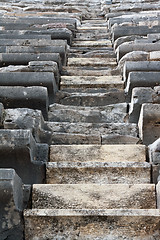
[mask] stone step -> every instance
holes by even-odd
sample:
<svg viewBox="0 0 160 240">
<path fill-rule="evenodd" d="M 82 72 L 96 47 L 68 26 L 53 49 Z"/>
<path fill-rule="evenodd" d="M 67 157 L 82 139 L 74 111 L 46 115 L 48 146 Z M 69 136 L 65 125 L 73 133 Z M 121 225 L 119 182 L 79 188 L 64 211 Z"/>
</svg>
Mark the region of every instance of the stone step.
<svg viewBox="0 0 160 240">
<path fill-rule="evenodd" d="M 100 68 L 101 67 L 93 68 L 93 67 L 91 68 L 87 67 L 89 68 L 80 67 L 82 68 L 78 67 L 63 67 L 62 74 L 62 75 L 75 76 L 83 76 L 81 75 L 86 76 L 115 76 L 120 75 L 120 70 L 116 68 L 114 69 L 108 68 L 110 67 Z"/>
<path fill-rule="evenodd" d="M 120 163 L 94 162 L 75 163 L 66 161 L 61 163 L 53 162 L 47 164 L 46 181 L 47 184 L 89 184 L 93 183 L 100 184 L 130 184 L 134 184 L 151 183 L 150 175 L 151 177 L 151 165 L 148 163 L 123 163 L 125 162 Z"/>
<path fill-rule="evenodd" d="M 137 125 L 132 123 L 84 123 L 80 122 L 76 123 L 62 122 L 46 122 L 47 125 L 54 134 L 57 132 L 62 133 L 79 134 L 84 134 L 88 135 L 91 134 L 100 135 L 98 134 L 105 135 L 113 135 L 111 134 L 120 135 L 129 135 L 133 137 L 137 137 L 138 132 L 137 127 Z"/>
<path fill-rule="evenodd" d="M 99 41 L 74 41 L 72 45 L 74 47 L 95 47 L 93 48 L 102 47 L 112 47 L 111 41 L 109 40 L 103 40 Z"/>
<path fill-rule="evenodd" d="M 75 67 L 73 66 L 78 67 L 106 67 L 106 66 L 111 68 L 115 68 L 117 65 L 116 59 L 114 58 L 68 58 L 68 66 L 71 67 Z"/>
<path fill-rule="evenodd" d="M 126 117 L 127 113 L 127 104 L 125 103 L 120 103 L 122 104 L 107 105 L 107 106 L 100 109 L 97 107 L 74 107 L 66 106 L 68 107 L 58 104 L 56 104 L 50 105 L 48 116 L 48 120 L 51 122 L 76 122 L 97 123 L 112 123 L 110 122 L 117 123 L 123 123 Z"/>
<path fill-rule="evenodd" d="M 113 50 L 107 49 L 109 50 L 91 50 L 87 52 L 83 51 L 78 51 L 78 48 L 77 51 L 75 50 L 72 51 L 71 49 L 70 52 L 68 55 L 69 58 L 116 58 L 116 56 Z"/>
<path fill-rule="evenodd" d="M 82 239 L 94 240 L 101 239 L 127 240 L 136 239 L 146 239 L 155 240 L 160 238 L 159 224 L 160 218 L 160 209 L 129 209 L 125 210 L 119 209 L 95 210 L 91 210 L 61 209 L 57 210 L 51 209 L 33 209 L 31 210 L 25 210 L 24 214 L 25 224 L 25 240 L 43 239 L 45 235 L 45 237 L 49 239 Z"/>
<path fill-rule="evenodd" d="M 32 195 L 32 208 L 41 209 L 47 208 L 50 209 L 126 209 L 130 208 L 135 209 L 152 209 L 156 208 L 155 184 L 33 184 Z"/>
<path fill-rule="evenodd" d="M 86 106 L 90 107 L 97 106 L 104 106 L 112 104 L 120 103 L 125 102 L 125 95 L 123 90 L 111 89 L 110 91 L 106 91 L 106 93 L 81 93 L 77 92 L 70 93 L 59 91 L 56 93 L 55 98 L 55 102 L 59 104 L 67 105 L 82 106 Z"/>
<path fill-rule="evenodd" d="M 118 144 L 120 145 L 100 145 L 102 146 L 96 145 L 67 145 L 63 146 L 57 145 L 50 146 L 50 162 L 54 162 L 61 163 L 69 161 L 70 163 L 70 159 L 72 159 L 72 163 L 85 163 L 90 162 L 94 163 L 98 162 L 105 163 L 123 163 L 121 162 L 128 163 L 133 163 L 131 162 L 140 163 L 145 163 L 146 159 L 146 149 L 145 145 L 124 145 Z"/>
<path fill-rule="evenodd" d="M 139 142 L 139 138 L 137 136 L 137 128 L 136 124 L 114 123 L 107 124 L 105 123 L 77 123 L 61 122 L 63 123 L 57 122 L 47 122 L 47 125 L 49 129 L 52 133 L 52 144 L 63 144 L 67 145 L 74 144 L 136 144 Z"/>
<path fill-rule="evenodd" d="M 94 76 L 61 76 L 60 89 L 65 91 L 67 88 L 75 90 L 76 88 L 76 92 L 78 89 L 85 88 L 83 89 L 97 88 L 99 89 L 104 88 L 105 90 L 109 90 L 113 88 L 119 89 L 123 89 L 124 88 L 124 84 L 121 76 L 98 76 L 100 77 Z"/>
</svg>

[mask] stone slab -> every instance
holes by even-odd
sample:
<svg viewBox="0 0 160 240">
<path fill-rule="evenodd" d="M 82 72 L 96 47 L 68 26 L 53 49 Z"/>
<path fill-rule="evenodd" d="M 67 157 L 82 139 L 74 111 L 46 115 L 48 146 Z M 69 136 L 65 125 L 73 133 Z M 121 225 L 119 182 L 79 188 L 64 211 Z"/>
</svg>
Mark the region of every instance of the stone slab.
<svg viewBox="0 0 160 240">
<path fill-rule="evenodd" d="M 126 61 L 124 65 L 123 74 L 123 79 L 126 83 L 129 73 L 130 72 L 137 72 L 135 71 L 141 72 L 139 71 L 146 72 L 155 72 L 159 71 L 160 67 L 160 61 L 134 61 L 136 62 L 130 61 Z"/>
<path fill-rule="evenodd" d="M 88 66 L 93 67 L 103 67 L 105 66 L 113 68 L 117 66 L 117 63 L 115 58 L 110 58 L 112 59 L 108 58 L 68 58 L 68 66 L 75 67 L 73 66 L 78 67 L 84 67 Z"/>
<path fill-rule="evenodd" d="M 36 144 L 36 143 L 30 131 L 31 130 L 24 130 L 18 129 L 14 130 L 2 129 L 0 131 L 0 156 L 1 154 L 0 168 L 11 168 L 15 169 L 18 175 L 22 179 L 23 183 L 28 184 L 32 184 L 36 182 L 38 183 L 42 183 L 44 182 L 45 174 L 45 163 L 48 153 L 48 146 L 45 144 Z"/>
<path fill-rule="evenodd" d="M 132 184 L 134 181 L 134 184 L 150 183 L 151 179 L 150 180 L 151 172 L 151 165 L 148 163 L 136 163 L 132 162 L 128 163 L 121 162 L 117 163 L 107 162 L 84 162 L 80 163 L 74 162 L 68 162 L 71 160 L 69 159 L 65 162 L 51 162 L 47 164 L 46 169 L 46 183 L 49 184 L 90 184 L 94 183 L 99 184 Z"/>
<path fill-rule="evenodd" d="M 58 87 L 55 80 L 54 73 L 50 72 L 0 72 L 0 86 L 22 86 L 26 87 L 33 86 L 41 86 L 46 87 L 48 92 L 49 102 L 50 104 L 53 103 L 55 94 L 58 89 Z"/>
<path fill-rule="evenodd" d="M 44 118 L 46 121 L 48 117 L 48 99 L 47 88 L 43 87 L 36 86 L 32 87 L 18 87 L 4 86 L 0 86 L 0 102 L 3 103 L 4 107 L 5 108 L 28 108 L 41 110 Z"/>
<path fill-rule="evenodd" d="M 117 123 L 123 123 L 125 118 L 126 118 L 127 112 L 127 104 L 125 103 L 119 103 L 121 104 L 106 105 L 108 106 L 101 108 L 103 109 L 98 109 L 98 107 L 94 108 L 95 107 L 70 107 L 70 105 L 67 109 L 65 105 L 63 108 L 63 105 L 57 104 L 50 105 L 49 111 L 48 114 L 48 120 L 51 122 L 76 122 L 97 123 L 112 123 L 110 122 Z"/>
<path fill-rule="evenodd" d="M 45 208 L 52 209 L 106 209 L 119 209 L 117 208 L 124 209 L 130 208 L 135 209 L 152 209 L 156 208 L 155 191 L 155 184 L 134 184 L 130 185 L 126 184 L 68 184 L 37 184 L 39 185 L 34 184 L 32 194 L 32 208 L 36 208 L 41 209 Z"/>
<path fill-rule="evenodd" d="M 85 88 L 83 89 L 98 88 L 103 88 L 108 90 L 112 88 L 122 89 L 124 88 L 124 84 L 121 78 L 121 76 L 103 76 L 99 77 L 93 76 L 61 76 L 61 81 L 60 86 L 61 90 L 69 88 L 72 89 Z"/>
<path fill-rule="evenodd" d="M 23 206 L 23 188 L 21 179 L 19 177 L 13 169 L 0 169 L 0 203 L 1 201 L 0 210 L 1 217 L 0 222 L 0 239 L 23 239 L 23 230 L 24 230 L 22 214 Z"/>
<path fill-rule="evenodd" d="M 68 105 L 89 107 L 98 106 L 103 106 L 112 104 L 121 103 L 125 102 L 125 95 L 123 90 L 112 89 L 111 91 L 104 93 L 74 93 L 57 92 L 55 98 L 55 102 L 59 104 Z"/>
<path fill-rule="evenodd" d="M 27 65 L 29 62 L 34 61 L 52 61 L 57 63 L 60 70 L 61 70 L 62 66 L 60 57 L 59 53 L 0 53 L 0 65 L 1 67 L 7 65 Z"/>
<path fill-rule="evenodd" d="M 159 228 L 160 216 L 160 210 L 158 209 L 147 210 L 141 209 L 137 210 L 133 209 L 125 210 L 116 209 L 100 210 L 69 210 L 65 209 L 61 210 L 41 209 L 35 209 L 31 210 L 25 210 L 24 214 L 25 222 L 25 236 L 26 240 L 34 240 L 35 237 L 43 239 L 44 235 L 50 240 L 58 238 L 73 239 L 78 239 L 82 240 L 86 239 L 93 240 L 111 239 L 118 240 L 129 240 L 133 239 L 136 240 L 143 239 L 158 240 L 160 236 Z"/>
<path fill-rule="evenodd" d="M 129 103 L 130 102 L 132 91 L 133 88 L 138 87 L 152 87 L 159 86 L 160 84 L 160 77 L 159 72 L 146 72 L 140 71 L 142 72 L 134 71 L 136 72 L 131 72 L 129 73 L 127 81 L 125 91 L 126 95 L 126 99 Z"/>
<path fill-rule="evenodd" d="M 138 124 L 139 128 L 139 132 L 140 138 L 141 138 L 143 143 L 146 145 L 152 144 L 155 141 L 160 137 L 160 104 L 142 104 L 139 121 Z"/>
</svg>

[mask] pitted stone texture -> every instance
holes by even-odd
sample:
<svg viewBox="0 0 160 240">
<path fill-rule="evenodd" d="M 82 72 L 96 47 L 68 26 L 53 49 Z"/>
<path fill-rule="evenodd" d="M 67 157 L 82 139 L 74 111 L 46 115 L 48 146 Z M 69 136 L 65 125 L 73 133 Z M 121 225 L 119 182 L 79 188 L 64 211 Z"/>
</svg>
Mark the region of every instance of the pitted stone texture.
<svg viewBox="0 0 160 240">
<path fill-rule="evenodd" d="M 110 90 L 113 88 L 119 89 L 123 89 L 124 88 L 124 84 L 121 76 L 103 76 L 99 77 L 93 76 L 62 76 L 60 85 L 61 89 L 62 90 L 66 91 L 67 87 L 68 88 L 72 89 L 77 91 L 77 88 L 81 89 L 81 88 L 85 89 L 96 88 L 103 88 L 106 90 Z"/>
<path fill-rule="evenodd" d="M 100 184 L 132 184 L 134 181 L 134 184 L 150 183 L 151 179 L 150 180 L 151 170 L 151 166 L 149 163 L 119 162 L 81 162 L 83 163 L 77 162 L 73 162 L 69 159 L 65 162 L 51 162 L 47 164 L 46 181 L 47 184 L 89 184 L 93 183 Z"/>
<path fill-rule="evenodd" d="M 50 162 L 68 162 L 66 161 L 73 162 L 140 162 L 142 163 L 146 161 L 146 149 L 144 145 L 101 145 L 103 146 L 95 145 L 79 145 L 57 146 L 55 145 L 50 147 Z"/>
<path fill-rule="evenodd" d="M 125 102 L 125 95 L 123 90 L 122 90 L 113 89 L 108 92 L 104 93 L 77 93 L 57 92 L 55 98 L 55 102 L 61 104 L 65 105 L 84 106 L 91 106 L 89 107 L 98 106 L 103 106 L 111 104 L 121 103 Z"/>
<path fill-rule="evenodd" d="M 45 174 L 45 162 L 47 161 L 48 151 L 48 145 L 44 144 L 36 144 L 36 143 L 30 131 L 31 130 L 25 130 L 19 129 L 15 130 L 1 129 L 0 132 L 0 153 L 1 157 L 0 166 L 2 168 L 11 168 L 15 169 L 18 175 L 22 179 L 23 183 L 28 184 L 38 183 L 42 183 L 44 182 Z"/>
<path fill-rule="evenodd" d="M 48 184 L 43 185 L 39 184 L 40 185 L 33 185 L 32 200 L 32 207 L 40 209 L 46 208 L 51 209 L 106 209 L 121 208 L 125 209 L 129 208 L 136 209 L 149 209 L 156 208 L 155 193 L 155 184 L 136 184 L 132 185 L 124 184 L 71 184 Z"/>
<path fill-rule="evenodd" d="M 115 68 L 117 66 L 116 59 L 114 58 L 68 58 L 68 66 L 75 67 L 92 67 L 90 68 L 97 67 L 104 67 L 106 66 L 111 68 Z"/>
<path fill-rule="evenodd" d="M 51 139 L 51 133 L 47 128 L 45 125 L 43 117 L 41 111 L 24 108 L 18 108 L 14 109 L 9 109 L 5 110 L 4 121 L 3 126 L 4 124 L 4 129 L 29 129 L 32 133 L 36 141 L 36 142 L 45 143 L 50 143 Z"/>
<path fill-rule="evenodd" d="M 142 104 L 139 121 L 138 123 L 139 127 L 140 138 L 142 139 L 143 143 L 147 145 L 151 144 L 160 137 L 160 104 Z"/>
<path fill-rule="evenodd" d="M 101 108 L 95 107 L 76 107 L 68 106 L 57 104 L 50 105 L 48 120 L 51 122 L 76 122 L 97 123 L 112 123 L 110 122 L 117 123 L 123 123 L 126 117 L 127 113 L 127 105 L 126 103 L 122 103 L 120 104 L 108 105 L 105 107 L 99 107 Z"/>
<path fill-rule="evenodd" d="M 5 239 L 18 239 L 22 240 L 23 238 L 23 222 L 22 218 L 23 202 L 23 192 L 22 181 L 13 169 L 0 169 L 0 203 L 1 201 L 0 208 L 0 212 L 1 216 L 0 223 L 0 239 L 4 240 Z"/>
<path fill-rule="evenodd" d="M 73 239 L 78 240 L 107 240 L 111 239 L 118 240 L 138 240 L 143 239 L 158 240 L 160 237 L 159 227 L 160 215 L 160 210 L 156 209 L 146 210 L 141 209 L 137 210 L 136 209 L 122 210 L 113 209 L 103 210 L 70 210 L 62 209 L 64 210 L 38 209 L 32 210 L 26 210 L 24 214 L 25 222 L 25 234 L 26 240 L 43 239 L 48 238 L 46 239 L 52 240 L 57 238 L 61 239 L 63 238 L 67 240 Z"/>
</svg>

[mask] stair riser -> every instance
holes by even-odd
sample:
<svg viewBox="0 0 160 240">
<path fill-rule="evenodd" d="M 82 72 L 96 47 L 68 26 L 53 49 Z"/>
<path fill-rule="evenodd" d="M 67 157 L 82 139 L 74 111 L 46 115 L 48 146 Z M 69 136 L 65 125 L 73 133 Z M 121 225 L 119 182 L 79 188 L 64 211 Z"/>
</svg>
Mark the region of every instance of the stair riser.
<svg viewBox="0 0 160 240">
<path fill-rule="evenodd" d="M 62 168 L 58 166 L 59 167 L 52 167 L 52 163 L 47 166 L 46 181 L 47 184 L 84 184 L 88 183 L 107 184 L 131 184 L 134 182 L 135 184 L 146 183 L 150 183 L 151 169 L 148 165 L 148 167 L 138 167 L 137 165 L 135 168 L 133 163 L 133 167 L 110 167 L 99 167 L 98 164 L 92 168 L 93 167 L 78 167 L 80 168 L 68 167 Z"/>
<path fill-rule="evenodd" d="M 95 184 L 58 184 L 42 185 L 33 185 L 32 206 L 33 208 L 44 209 L 42 208 L 55 209 L 118 209 L 126 209 L 130 208 L 137 209 L 152 209 L 156 208 L 155 193 L 155 184 L 139 184 L 135 185 L 119 184 L 109 184 L 105 185 Z"/>
<path fill-rule="evenodd" d="M 106 215 L 102 216 L 66 216 L 47 216 L 47 212 L 45 216 L 25 216 L 25 232 L 26 240 L 42 239 L 46 239 L 50 240 L 57 239 L 64 239 L 68 240 L 72 239 L 85 240 L 122 240 L 132 240 L 130 239 L 139 240 L 156 240 L 160 239 L 160 234 L 159 227 L 160 217 L 143 215 L 135 216 L 134 215 L 128 216 L 124 214 L 120 216 L 118 215 L 110 216 Z"/>
</svg>

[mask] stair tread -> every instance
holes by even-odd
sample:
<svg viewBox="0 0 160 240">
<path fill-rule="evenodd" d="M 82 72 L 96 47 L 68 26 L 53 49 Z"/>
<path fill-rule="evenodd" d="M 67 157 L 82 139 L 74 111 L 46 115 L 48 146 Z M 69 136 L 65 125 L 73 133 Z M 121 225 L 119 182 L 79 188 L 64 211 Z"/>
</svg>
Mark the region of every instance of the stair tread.
<svg viewBox="0 0 160 240">
<path fill-rule="evenodd" d="M 89 162 L 93 162 L 91 163 L 97 162 L 101 162 L 103 165 L 103 162 L 108 163 L 108 165 L 111 161 L 111 163 L 115 162 L 116 164 L 120 164 L 122 163 L 127 164 L 135 162 L 136 164 L 139 163 L 146 164 L 146 147 L 143 145 L 124 145 L 118 144 L 120 145 L 101 145 L 103 146 L 95 145 L 67 145 L 69 146 L 58 145 L 50 146 L 50 162 L 57 162 L 62 163 L 68 161 L 72 158 L 72 163 L 78 164 L 76 162 L 88 164 L 86 163 Z"/>
<path fill-rule="evenodd" d="M 152 209 L 156 208 L 155 193 L 155 184 L 37 184 L 39 185 L 34 184 L 32 192 L 32 208 L 55 208 L 53 209 L 61 208 L 59 209 L 69 208 L 84 209 L 82 208 L 91 209 L 121 208 L 125 209 L 129 208 L 138 209 Z"/>
</svg>

